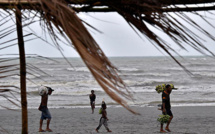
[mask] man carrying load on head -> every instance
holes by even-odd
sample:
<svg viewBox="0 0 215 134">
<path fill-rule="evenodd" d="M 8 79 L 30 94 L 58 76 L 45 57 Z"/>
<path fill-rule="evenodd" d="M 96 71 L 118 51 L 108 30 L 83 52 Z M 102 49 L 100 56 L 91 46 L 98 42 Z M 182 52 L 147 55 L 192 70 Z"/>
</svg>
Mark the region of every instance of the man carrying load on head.
<svg viewBox="0 0 215 134">
<path fill-rule="evenodd" d="M 45 132 L 42 128 L 43 120 L 49 119 L 47 121 L 47 126 L 46 131 L 51 132 L 53 131 L 49 128 L 49 125 L 52 117 L 51 116 L 51 115 L 47 106 L 48 100 L 48 95 L 51 95 L 52 93 L 52 91 L 54 91 L 52 88 L 44 86 L 41 86 L 39 89 L 39 95 L 41 95 L 41 103 L 38 109 L 38 110 L 42 112 L 40 122 L 39 132 Z"/>
<path fill-rule="evenodd" d="M 170 116 L 170 118 L 168 122 L 167 121 L 167 125 L 165 129 L 166 130 L 169 132 L 171 132 L 169 128 L 169 125 L 172 119 L 173 119 L 173 115 L 171 110 L 170 97 L 170 96 L 172 89 L 176 89 L 173 84 L 167 84 L 164 91 L 162 93 L 162 105 L 161 109 L 164 115 L 166 115 L 166 114 Z M 163 125 L 161 122 L 161 126 L 160 131 L 161 133 L 165 133 L 166 131 L 163 130 Z"/>
</svg>

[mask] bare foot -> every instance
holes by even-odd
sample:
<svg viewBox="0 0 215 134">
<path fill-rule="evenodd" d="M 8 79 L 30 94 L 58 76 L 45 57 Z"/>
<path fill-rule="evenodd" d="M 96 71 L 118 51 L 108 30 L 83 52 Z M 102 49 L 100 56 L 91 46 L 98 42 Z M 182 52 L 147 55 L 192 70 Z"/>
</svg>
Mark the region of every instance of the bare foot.
<svg viewBox="0 0 215 134">
<path fill-rule="evenodd" d="M 54 132 L 50 129 L 46 129 L 47 132 Z"/>
<path fill-rule="evenodd" d="M 162 130 L 160 130 L 160 133 L 166 133 L 166 131 Z"/>
<path fill-rule="evenodd" d="M 110 130 L 108 130 L 108 132 L 113 132 Z"/>
<path fill-rule="evenodd" d="M 168 130 L 166 131 L 171 132 L 169 128 L 165 128 L 165 130 Z"/>
<path fill-rule="evenodd" d="M 38 133 L 39 132 L 46 132 L 42 129 L 39 129 Z"/>
<path fill-rule="evenodd" d="M 98 134 L 100 132 L 96 129 L 95 129 Z"/>
</svg>

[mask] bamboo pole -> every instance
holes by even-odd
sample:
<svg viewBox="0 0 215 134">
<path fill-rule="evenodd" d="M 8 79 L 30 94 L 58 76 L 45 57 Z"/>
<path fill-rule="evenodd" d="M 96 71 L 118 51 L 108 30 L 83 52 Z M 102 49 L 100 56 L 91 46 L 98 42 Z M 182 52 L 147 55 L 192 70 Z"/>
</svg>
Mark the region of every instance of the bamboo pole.
<svg viewBox="0 0 215 134">
<path fill-rule="evenodd" d="M 17 30 L 18 44 L 19 48 L 20 70 L 20 80 L 21 98 L 22 116 L 22 134 L 28 134 L 28 117 L 27 102 L 26 85 L 26 67 L 25 52 L 23 36 L 22 22 L 22 18 L 21 7 L 17 6 L 15 14 L 16 14 L 16 24 Z"/>
</svg>

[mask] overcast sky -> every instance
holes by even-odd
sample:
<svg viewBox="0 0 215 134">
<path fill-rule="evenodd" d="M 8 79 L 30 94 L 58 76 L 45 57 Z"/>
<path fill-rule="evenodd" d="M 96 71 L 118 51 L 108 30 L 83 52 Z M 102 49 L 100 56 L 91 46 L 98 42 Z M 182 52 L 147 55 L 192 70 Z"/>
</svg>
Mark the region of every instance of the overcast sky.
<svg viewBox="0 0 215 134">
<path fill-rule="evenodd" d="M 107 56 L 162 56 L 163 54 L 159 51 L 142 36 L 141 39 L 134 31 L 121 16 L 116 13 L 82 13 L 78 14 L 80 18 L 102 31 L 102 34 L 88 27 L 88 29 Z M 33 41 L 25 43 L 26 49 L 26 54 L 36 54 L 48 57 L 61 57 L 61 53 L 55 48 L 48 44 L 47 44 L 39 39 Z M 197 52 L 191 48 L 187 47 L 188 52 L 182 50 L 173 44 L 172 47 L 176 49 L 178 53 L 184 56 L 191 55 L 202 55 Z M 64 54 L 68 57 L 78 57 L 79 55 L 70 47 L 63 45 Z M 6 49 L 0 50 L 0 54 L 8 54 L 13 53 L 11 54 L 18 53 L 17 45 Z M 215 43 L 205 38 L 206 40 L 206 45 L 210 49 L 215 52 Z M 35 31 L 36 31 L 38 35 L 42 35 L 42 31 L 37 23 L 30 27 Z M 0 43 L 13 38 L 16 38 L 16 32 L 7 37 L 0 40 Z M 198 18 L 192 17 L 195 21 L 200 23 L 200 25 L 206 25 Z M 13 22 L 9 20 L 8 25 L 14 24 Z M 0 47 L 3 47 L 10 44 L 0 45 Z M 211 28 L 208 26 L 206 26 L 210 32 Z M 0 29 L 3 30 L 2 26 Z M 15 42 L 11 42 L 11 44 L 13 43 Z M 162 37 L 166 38 L 165 36 Z M 25 38 L 28 39 L 30 38 Z"/>
</svg>

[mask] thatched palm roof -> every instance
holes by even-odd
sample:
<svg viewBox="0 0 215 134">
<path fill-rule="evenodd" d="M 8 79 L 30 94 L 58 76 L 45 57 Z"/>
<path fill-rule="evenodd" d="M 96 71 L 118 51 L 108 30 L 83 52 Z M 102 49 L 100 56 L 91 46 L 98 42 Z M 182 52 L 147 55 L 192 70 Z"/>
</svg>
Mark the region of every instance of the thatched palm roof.
<svg viewBox="0 0 215 134">
<path fill-rule="evenodd" d="M 182 67 L 186 70 L 172 55 L 172 52 L 177 53 L 168 42 L 153 31 L 147 26 L 148 24 L 163 32 L 171 38 L 177 45 L 183 49 L 187 49 L 183 45 L 186 44 L 192 47 L 201 53 L 206 54 L 205 51 L 214 56 L 214 53 L 208 49 L 203 45 L 204 40 L 195 33 L 188 27 L 184 25 L 175 17 L 170 13 L 175 12 L 175 15 L 182 19 L 201 33 L 202 33 L 215 42 L 215 37 L 213 33 L 210 33 L 204 29 L 204 27 L 199 25 L 182 11 L 190 12 L 198 15 L 210 25 L 214 28 L 213 24 L 209 22 L 202 16 L 195 11 L 206 11 L 215 9 L 214 5 L 190 7 L 186 6 L 188 4 L 202 4 L 215 2 L 215 0 L 158 0 L 0 0 L 0 8 L 6 11 L 11 16 L 11 11 L 15 11 L 17 23 L 18 42 L 20 50 L 20 72 L 22 101 L 22 108 L 26 111 L 27 107 L 26 94 L 26 86 L 25 81 L 26 77 L 24 44 L 22 30 L 22 17 L 34 19 L 34 18 L 39 17 L 41 21 L 46 24 L 41 26 L 50 34 L 55 43 L 58 48 L 60 47 L 60 36 L 65 38 L 71 46 L 75 48 L 99 84 L 110 97 L 117 102 L 132 112 L 135 113 L 132 109 L 129 108 L 125 100 L 132 98 L 123 80 L 119 77 L 117 68 L 110 62 L 101 49 L 85 27 L 83 23 L 87 23 L 79 19 L 76 13 L 81 12 L 103 12 L 114 11 L 121 15 L 128 23 L 132 27 L 140 32 L 156 46 L 165 51 L 169 55 Z M 30 11 L 30 16 L 28 16 L 22 14 Z M 23 133 L 27 133 L 26 127 Z M 6 91 L 6 89 L 2 89 L 1 92 Z M 179 4 L 184 6 L 182 7 L 178 6 Z M 2 20 L 4 19 L 5 15 L 3 15 Z M 4 74 L 3 70 L 0 74 Z M 26 119 L 23 123 L 27 123 Z M 0 68 L 7 68 L 1 66 Z"/>
</svg>

